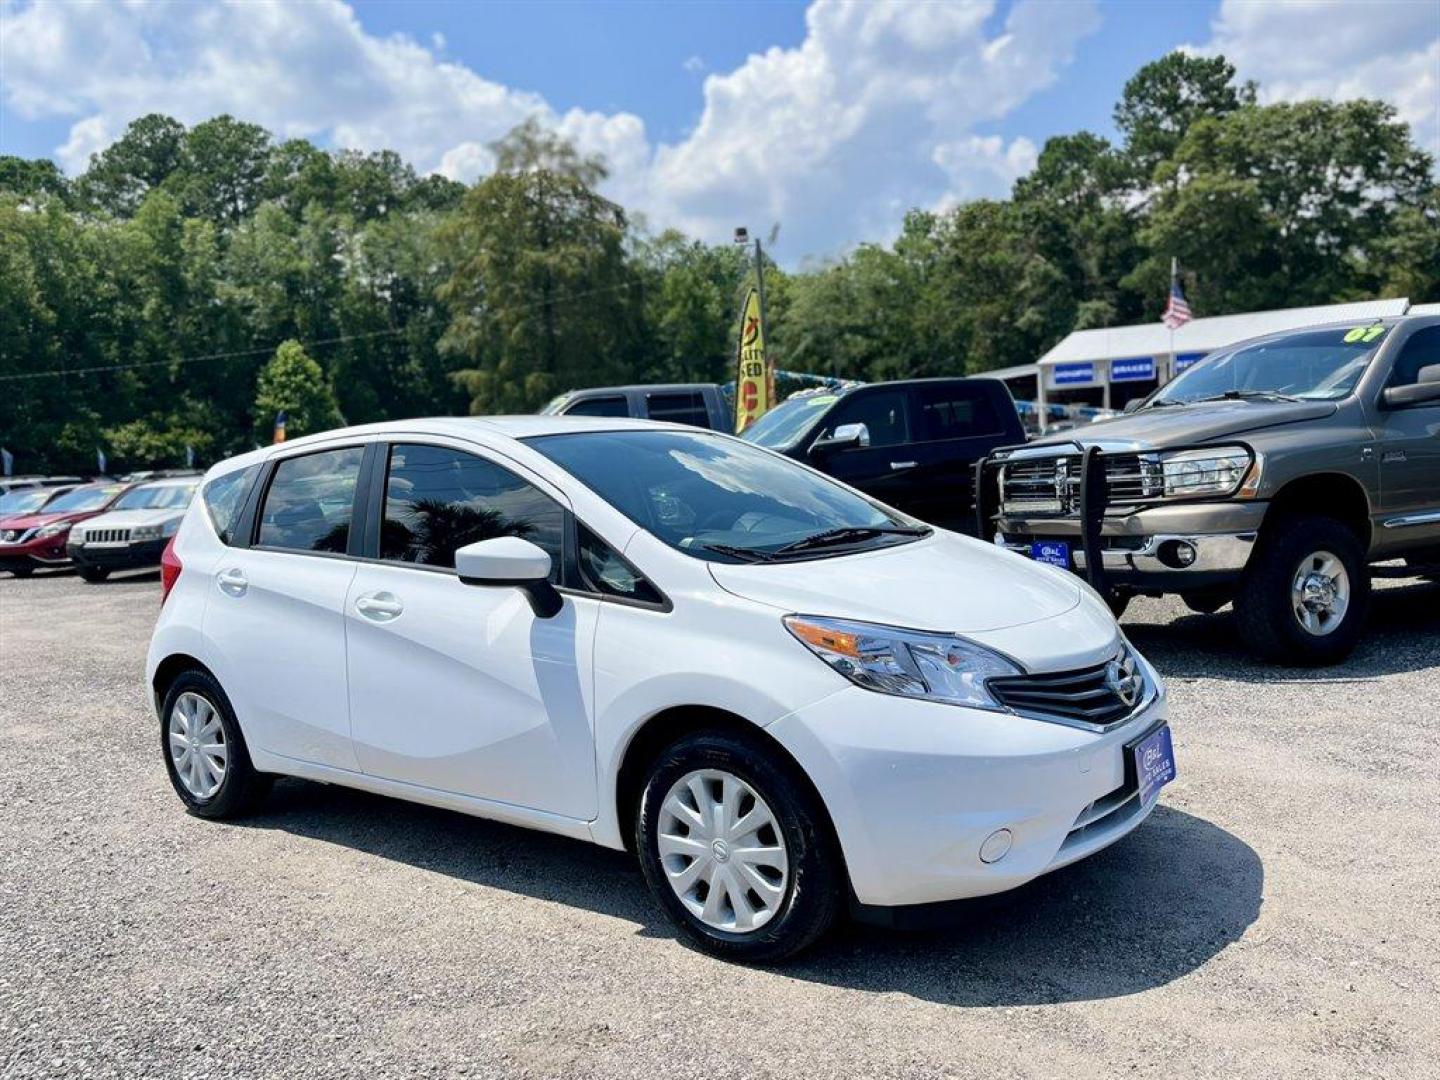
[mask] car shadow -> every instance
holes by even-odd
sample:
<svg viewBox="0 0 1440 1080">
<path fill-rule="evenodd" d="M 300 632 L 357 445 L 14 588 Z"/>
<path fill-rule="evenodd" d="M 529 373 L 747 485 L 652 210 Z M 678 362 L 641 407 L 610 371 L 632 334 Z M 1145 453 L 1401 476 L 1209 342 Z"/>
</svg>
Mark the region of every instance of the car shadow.
<svg viewBox="0 0 1440 1080">
<path fill-rule="evenodd" d="M 1185 678 L 1222 676 L 1228 680 L 1273 684 L 1278 682 L 1339 683 L 1366 681 L 1375 677 L 1440 667 L 1440 583 L 1411 583 L 1377 588 L 1373 594 L 1368 624 L 1354 653 L 1341 664 L 1328 667 L 1287 667 L 1256 659 L 1240 642 L 1231 609 L 1212 615 L 1194 614 L 1152 622 L 1143 621 L 1153 608 L 1149 604 L 1138 603 L 1122 624 L 1127 636 L 1166 677 Z"/>
<path fill-rule="evenodd" d="M 785 976 L 836 986 L 895 993 L 961 1006 L 997 1006 L 1050 1003 L 1123 996 L 1166 984 L 1194 970 L 1239 937 L 1259 914 L 1264 876 L 1260 859 L 1247 844 L 1214 824 L 1162 805 L 1134 834 L 1095 856 L 1008 893 L 952 906 L 948 928 L 919 933 L 849 925 L 783 968 Z M 261 813 L 238 823 L 246 827 L 282 830 L 480 885 L 580 908 L 635 923 L 643 936 L 674 937 L 630 856 L 581 842 L 338 787 L 282 779 Z"/>
</svg>

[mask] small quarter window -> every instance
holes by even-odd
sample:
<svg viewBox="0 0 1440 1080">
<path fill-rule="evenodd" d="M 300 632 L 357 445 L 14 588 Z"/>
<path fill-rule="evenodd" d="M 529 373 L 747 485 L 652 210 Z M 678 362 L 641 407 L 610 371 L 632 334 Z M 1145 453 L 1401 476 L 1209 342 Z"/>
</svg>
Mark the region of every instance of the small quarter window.
<svg viewBox="0 0 1440 1080">
<path fill-rule="evenodd" d="M 238 469 L 213 479 L 203 488 L 202 497 L 209 517 L 219 539 L 228 546 L 234 542 L 233 531 L 237 523 L 249 489 L 260 468 L 259 464 L 243 469 Z"/>
<path fill-rule="evenodd" d="M 285 459 L 278 464 L 262 508 L 258 544 L 262 546 L 304 551 L 343 553 L 347 550 L 355 494 L 363 453 L 361 447 L 348 447 Z"/>
<path fill-rule="evenodd" d="M 577 524 L 579 559 L 585 583 L 594 591 L 604 595 L 650 604 L 660 605 L 665 602 L 657 589 L 613 548 L 583 525 Z"/>
<path fill-rule="evenodd" d="M 425 444 L 397 444 L 391 447 L 386 486 L 385 512 L 381 535 L 382 559 L 454 569 L 456 550 L 473 543 L 502 536 L 517 536 L 531 541 L 552 555 L 551 581 L 556 581 L 563 561 L 564 510 L 554 500 L 531 484 L 493 462 L 463 451 Z"/>
</svg>

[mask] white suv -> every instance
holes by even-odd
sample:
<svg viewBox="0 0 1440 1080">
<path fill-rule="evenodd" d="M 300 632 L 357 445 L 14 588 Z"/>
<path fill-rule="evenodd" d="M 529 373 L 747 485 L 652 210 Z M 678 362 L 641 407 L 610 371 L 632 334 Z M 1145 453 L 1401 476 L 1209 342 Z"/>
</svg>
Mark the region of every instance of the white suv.
<svg viewBox="0 0 1440 1080">
<path fill-rule="evenodd" d="M 687 937 L 713 953 L 746 960 L 779 960 L 815 940 L 844 909 L 891 922 L 912 906 L 1002 891 L 1097 851 L 1138 826 L 1175 770 L 1159 676 L 1126 642 L 1104 602 L 1073 576 L 912 520 L 803 465 L 725 435 L 633 420 L 520 417 L 397 422 L 326 433 L 237 457 L 212 469 L 161 565 L 166 598 L 147 659 L 167 769 L 178 796 L 198 816 L 221 818 L 251 808 L 277 773 L 337 783 L 635 851 L 656 898 Z"/>
</svg>

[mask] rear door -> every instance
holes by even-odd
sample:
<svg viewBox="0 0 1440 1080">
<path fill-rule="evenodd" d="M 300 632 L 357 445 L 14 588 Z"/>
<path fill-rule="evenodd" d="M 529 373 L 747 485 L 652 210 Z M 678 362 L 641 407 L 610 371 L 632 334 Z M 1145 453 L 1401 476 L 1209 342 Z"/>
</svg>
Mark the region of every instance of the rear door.
<svg viewBox="0 0 1440 1080">
<path fill-rule="evenodd" d="M 558 616 L 538 618 L 519 589 L 465 585 L 454 572 L 454 553 L 460 546 L 498 536 L 523 536 L 551 553 L 556 582 L 564 564 L 567 512 L 560 493 L 535 476 L 522 476 L 516 465 L 459 442 L 419 439 L 391 444 L 375 475 L 374 508 L 378 537 L 367 537 L 367 558 L 353 578 L 345 606 L 352 736 L 360 766 L 368 775 L 584 820 L 596 815 L 591 661 L 598 600 L 568 595 Z"/>
<path fill-rule="evenodd" d="M 205 608 L 204 631 L 225 670 L 218 673 L 252 744 L 276 755 L 353 771 L 357 768 L 349 733 L 343 612 L 347 591 L 358 564 L 349 556 L 355 536 L 356 500 L 365 444 L 355 444 L 289 454 L 273 463 L 262 492 L 250 547 L 228 547 L 214 565 L 210 599 Z"/>
<path fill-rule="evenodd" d="M 847 424 L 864 424 L 869 446 L 812 455 L 810 460 L 816 467 L 888 504 L 908 511 L 914 502 L 912 474 L 918 463 L 911 453 L 911 411 L 908 391 L 903 387 L 879 387 L 853 391 L 842 399 L 825 418 L 816 435 L 820 439 L 832 437 L 837 429 Z"/>
<path fill-rule="evenodd" d="M 1014 424 L 1006 424 L 995 388 L 964 379 L 917 383 L 912 386 L 914 442 L 906 456 L 917 463 L 912 471 L 912 512 L 925 520 L 943 527 L 973 532 L 973 465 L 997 446 L 1009 440 Z"/>
</svg>

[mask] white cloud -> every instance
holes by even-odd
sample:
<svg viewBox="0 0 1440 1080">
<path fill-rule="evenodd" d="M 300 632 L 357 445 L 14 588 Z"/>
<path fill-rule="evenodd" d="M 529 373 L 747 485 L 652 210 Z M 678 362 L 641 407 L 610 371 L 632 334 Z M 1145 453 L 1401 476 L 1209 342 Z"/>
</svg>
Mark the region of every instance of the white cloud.
<svg viewBox="0 0 1440 1080">
<path fill-rule="evenodd" d="M 675 144 L 653 144 L 637 115 L 576 110 L 560 113 L 534 92 L 503 86 L 446 57 L 438 35 L 429 49 L 410 37 L 369 35 L 351 8 L 337 0 L 304 3 L 100 4 L 0 0 L 0 90 L 16 116 L 71 119 L 70 136 L 55 152 L 63 167 L 74 173 L 137 116 L 158 110 L 191 124 L 223 112 L 264 125 L 282 137 L 303 136 L 334 146 L 396 149 L 419 168 L 470 181 L 494 165 L 484 146 L 530 116 L 575 140 L 584 152 L 605 154 L 612 170 L 608 193 L 658 226 L 673 224 L 710 239 L 725 238 L 737 223 L 759 230 L 782 224 L 781 255 L 791 261 L 893 234 L 905 209 L 1003 191 L 1034 162 L 1034 145 L 977 132 L 1050 84 L 1099 20 L 1091 0 L 1061 4 L 1017 0 L 998 27 L 994 1 L 887 4 L 816 0 L 806 14 L 806 37 L 800 46 L 757 53 L 729 73 L 710 73 L 703 81 L 703 108 L 693 132 Z"/>
<path fill-rule="evenodd" d="M 1212 24 L 1212 39 L 1196 51 L 1223 54 L 1235 65 L 1241 77 L 1257 80 L 1262 102 L 1292 101 L 1316 97 L 1343 100 L 1365 97 L 1382 99 L 1395 105 L 1401 118 L 1410 124 L 1418 142 L 1432 154 L 1440 155 L 1440 4 L 1432 0 L 1354 0 L 1270 0 L 1264 3 L 1224 0 Z"/>
<path fill-rule="evenodd" d="M 690 55 L 682 64 L 682 69 L 688 73 L 693 74 L 698 74 L 702 72 L 706 69 L 705 61 L 698 55 Z"/>
</svg>

